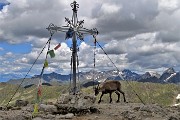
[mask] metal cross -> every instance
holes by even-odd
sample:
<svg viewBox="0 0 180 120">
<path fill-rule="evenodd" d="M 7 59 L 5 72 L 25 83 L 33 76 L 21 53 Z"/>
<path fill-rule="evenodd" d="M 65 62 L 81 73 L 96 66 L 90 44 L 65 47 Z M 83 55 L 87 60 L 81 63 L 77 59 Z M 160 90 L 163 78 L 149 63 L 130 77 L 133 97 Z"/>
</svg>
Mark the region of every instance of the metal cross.
<svg viewBox="0 0 180 120">
<path fill-rule="evenodd" d="M 71 19 L 65 17 L 65 22 L 67 22 L 67 25 L 66 26 L 58 27 L 55 25 L 51 23 L 48 28 L 47 28 L 51 35 L 53 35 L 55 32 L 60 31 L 62 32 L 66 32 L 67 35 L 67 32 L 71 30 L 72 34 L 73 34 L 72 37 L 72 44 L 73 42 L 72 49 L 72 56 L 73 72 L 73 80 L 72 91 L 74 95 L 79 91 L 77 91 L 76 80 L 76 71 L 77 63 L 76 65 L 77 57 L 77 38 L 81 40 L 85 39 L 84 38 L 84 35 L 87 34 L 95 36 L 98 35 L 98 32 L 96 28 L 90 29 L 83 28 L 84 20 L 78 21 L 77 14 L 77 13 L 79 6 L 75 0 L 74 2 L 69 5 L 72 7 L 73 13 L 72 20 L 69 20 Z"/>
</svg>

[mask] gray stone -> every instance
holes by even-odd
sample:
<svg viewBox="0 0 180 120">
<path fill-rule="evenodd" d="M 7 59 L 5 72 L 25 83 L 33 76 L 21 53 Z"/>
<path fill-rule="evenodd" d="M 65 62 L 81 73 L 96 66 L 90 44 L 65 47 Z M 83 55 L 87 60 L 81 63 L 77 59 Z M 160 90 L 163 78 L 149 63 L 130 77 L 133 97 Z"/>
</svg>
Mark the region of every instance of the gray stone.
<svg viewBox="0 0 180 120">
<path fill-rule="evenodd" d="M 96 97 L 93 95 L 83 95 L 82 93 L 78 93 L 80 94 L 72 95 L 64 94 L 61 96 L 60 97 L 55 105 L 56 106 L 58 110 L 57 113 L 60 114 L 65 114 L 70 113 L 79 114 L 94 113 L 98 111 L 97 109 L 94 109 L 93 104 L 95 103 Z"/>
<path fill-rule="evenodd" d="M 58 120 L 61 119 L 65 119 L 65 115 L 58 115 L 54 118 Z"/>
<path fill-rule="evenodd" d="M 70 101 L 71 104 L 75 104 L 77 100 L 76 97 L 77 96 L 73 96 Z"/>
<path fill-rule="evenodd" d="M 57 111 L 57 107 L 53 105 L 50 105 L 40 104 L 39 109 L 41 111 L 52 113 L 58 112 Z"/>
<path fill-rule="evenodd" d="M 40 117 L 35 117 L 37 118 L 33 118 L 32 120 L 44 120 Z"/>
<path fill-rule="evenodd" d="M 65 115 L 58 115 L 54 118 L 58 120 L 59 119 L 73 119 L 74 115 L 73 113 L 69 113 Z"/>
<path fill-rule="evenodd" d="M 55 115 L 49 114 L 47 116 L 48 119 L 52 119 L 55 118 Z"/>
<path fill-rule="evenodd" d="M 15 105 L 16 107 L 20 107 L 27 106 L 28 103 L 29 105 L 29 102 L 24 100 L 16 100 Z"/>
<path fill-rule="evenodd" d="M 74 95 L 62 94 L 59 98 L 57 102 L 57 103 L 62 104 L 67 104 L 72 100 L 73 96 Z"/>
<path fill-rule="evenodd" d="M 71 119 L 75 116 L 74 115 L 73 113 L 69 113 L 65 115 L 65 118 L 67 119 Z"/>
</svg>

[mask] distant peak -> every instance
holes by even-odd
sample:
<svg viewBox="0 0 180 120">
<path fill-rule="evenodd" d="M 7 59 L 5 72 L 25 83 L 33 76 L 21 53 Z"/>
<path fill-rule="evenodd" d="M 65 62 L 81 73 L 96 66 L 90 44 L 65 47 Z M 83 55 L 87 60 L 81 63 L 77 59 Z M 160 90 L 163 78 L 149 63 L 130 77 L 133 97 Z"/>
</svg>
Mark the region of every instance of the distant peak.
<svg viewBox="0 0 180 120">
<path fill-rule="evenodd" d="M 170 67 L 172 68 L 168 68 L 168 69 L 164 71 L 164 73 L 168 73 L 172 74 L 176 72 L 175 71 L 174 68 Z"/>
<path fill-rule="evenodd" d="M 146 72 L 145 75 L 151 76 L 150 72 Z"/>
<path fill-rule="evenodd" d="M 121 72 L 132 72 L 128 69 L 125 69 Z"/>
<path fill-rule="evenodd" d="M 49 74 L 53 75 L 57 75 L 59 73 L 53 72 Z"/>
</svg>

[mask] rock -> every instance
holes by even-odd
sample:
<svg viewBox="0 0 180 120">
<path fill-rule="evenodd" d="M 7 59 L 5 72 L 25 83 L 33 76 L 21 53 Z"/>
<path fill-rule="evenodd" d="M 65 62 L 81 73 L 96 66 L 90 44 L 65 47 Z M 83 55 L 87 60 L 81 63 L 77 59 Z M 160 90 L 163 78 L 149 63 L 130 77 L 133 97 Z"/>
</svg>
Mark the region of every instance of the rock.
<svg viewBox="0 0 180 120">
<path fill-rule="evenodd" d="M 0 106 L 0 110 L 5 110 L 5 107 Z"/>
<path fill-rule="evenodd" d="M 54 118 L 58 120 L 61 119 L 73 119 L 74 115 L 73 113 L 69 113 L 65 115 L 58 115 Z"/>
<path fill-rule="evenodd" d="M 50 105 L 40 104 L 39 109 L 41 111 L 52 113 L 56 113 L 57 111 L 57 107 L 53 105 Z"/>
<path fill-rule="evenodd" d="M 90 107 L 90 112 L 93 113 L 100 113 L 100 112 L 97 108 L 93 107 Z"/>
<path fill-rule="evenodd" d="M 60 96 L 60 97 L 55 105 L 57 106 L 58 114 L 63 114 L 72 113 L 80 115 L 81 114 L 92 113 L 96 113 L 99 111 L 94 107 L 93 106 L 94 102 L 95 104 L 96 97 L 91 95 L 83 95 L 82 93 L 78 93 L 80 94 L 72 95 L 64 94 Z"/>
<path fill-rule="evenodd" d="M 72 96 L 70 100 L 71 105 L 72 104 L 75 104 L 77 100 L 77 98 L 73 96 Z"/>
<path fill-rule="evenodd" d="M 28 106 L 26 105 L 30 103 L 28 101 L 20 100 L 16 100 L 15 106 L 18 107 Z"/>
<path fill-rule="evenodd" d="M 61 95 L 57 102 L 57 104 L 71 104 L 79 106 L 90 105 L 94 104 L 96 100 L 96 97 L 91 95 L 84 95 L 81 93 L 80 93 L 76 95 L 71 95 L 65 94 Z"/>
<path fill-rule="evenodd" d="M 37 118 L 33 118 L 32 120 L 44 120 L 40 117 L 35 117 Z"/>
<path fill-rule="evenodd" d="M 73 113 L 69 113 L 65 115 L 65 119 L 71 119 L 75 116 L 74 115 Z"/>
<path fill-rule="evenodd" d="M 170 116 L 168 120 L 180 120 L 180 116 Z"/>
<path fill-rule="evenodd" d="M 47 117 L 47 119 L 54 119 L 55 117 L 55 115 L 49 114 L 45 117 Z"/>
<path fill-rule="evenodd" d="M 30 103 L 28 106 L 24 107 L 21 108 L 22 112 L 23 111 L 31 112 L 31 114 L 34 110 L 34 105 L 30 105 Z"/>
<path fill-rule="evenodd" d="M 10 109 L 12 110 L 21 110 L 21 107 L 14 107 L 12 108 Z"/>
<path fill-rule="evenodd" d="M 13 108 L 12 106 L 7 106 L 5 109 L 5 110 L 9 110 Z"/>
<path fill-rule="evenodd" d="M 93 117 L 96 119 L 98 119 L 98 116 Z"/>
<path fill-rule="evenodd" d="M 140 107 L 140 109 L 138 110 L 150 113 L 156 113 L 162 116 L 167 116 L 168 115 L 166 110 L 165 112 L 165 109 L 164 109 L 160 106 L 153 104 L 152 105 L 148 105 Z"/>
<path fill-rule="evenodd" d="M 67 104 L 72 100 L 73 96 L 74 95 L 62 94 L 58 100 L 57 103 L 60 104 Z"/>
</svg>

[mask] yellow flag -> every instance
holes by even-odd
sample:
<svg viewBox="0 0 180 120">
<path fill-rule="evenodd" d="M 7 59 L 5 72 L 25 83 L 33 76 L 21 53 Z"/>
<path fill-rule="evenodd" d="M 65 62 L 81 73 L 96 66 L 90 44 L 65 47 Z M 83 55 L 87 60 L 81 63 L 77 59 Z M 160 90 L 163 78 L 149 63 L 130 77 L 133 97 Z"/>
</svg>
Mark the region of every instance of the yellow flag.
<svg viewBox="0 0 180 120">
<path fill-rule="evenodd" d="M 45 60 L 44 65 L 44 67 L 48 67 L 48 62 L 49 61 Z"/>
<path fill-rule="evenodd" d="M 38 104 L 36 102 L 34 106 L 33 116 L 37 114 L 38 112 Z"/>
</svg>

